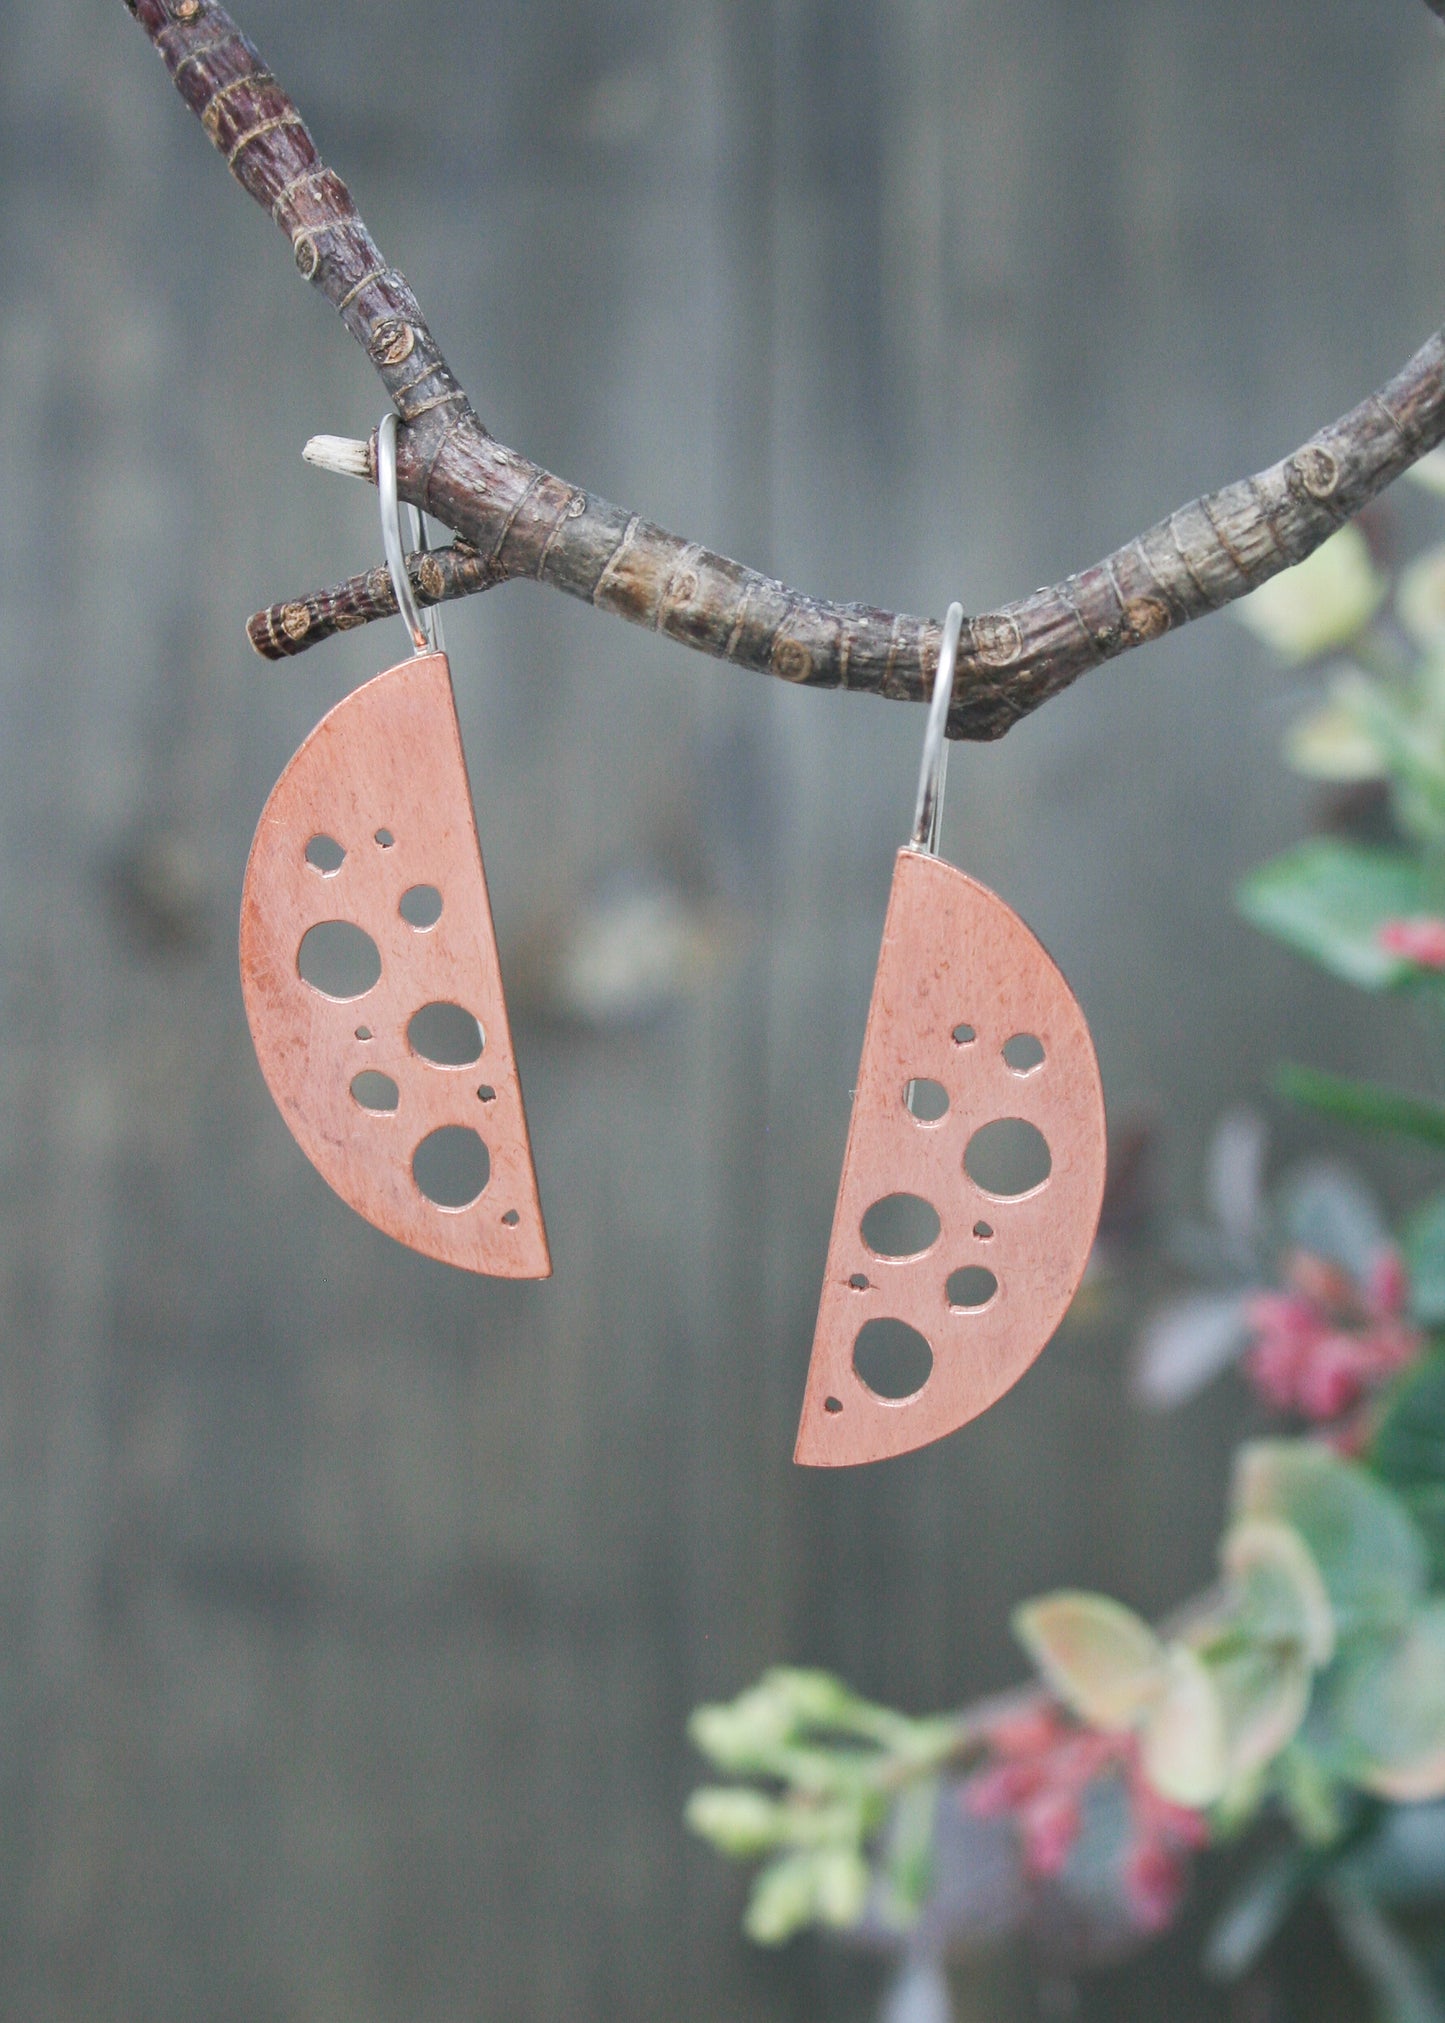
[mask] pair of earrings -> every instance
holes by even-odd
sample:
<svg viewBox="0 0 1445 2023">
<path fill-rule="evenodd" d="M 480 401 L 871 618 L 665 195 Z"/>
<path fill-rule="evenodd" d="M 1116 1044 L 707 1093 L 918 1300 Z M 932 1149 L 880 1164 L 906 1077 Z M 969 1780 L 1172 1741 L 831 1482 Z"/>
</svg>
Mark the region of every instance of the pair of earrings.
<svg viewBox="0 0 1445 2023">
<path fill-rule="evenodd" d="M 408 1246 L 451 1265 L 505 1278 L 547 1278 L 551 1269 L 447 657 L 418 614 L 405 568 L 396 484 L 396 416 L 389 412 L 377 433 L 377 470 L 385 554 L 414 654 L 338 703 L 304 742 L 269 796 L 243 882 L 240 953 L 245 1008 L 263 1075 L 294 1137 L 330 1185 L 367 1220 Z M 929 1444 L 980 1414 L 1018 1379 L 1051 1337 L 1084 1274 L 1103 1198 L 1104 1118 L 1099 1071 L 1083 1013 L 1047 953 L 1001 899 L 937 856 L 949 709 L 963 614 L 949 609 L 927 733 L 913 839 L 898 855 L 865 1039 L 795 1455 L 800 1464 L 831 1466 L 869 1462 Z M 879 1376 L 873 1357 L 890 1331 L 914 1351 L 914 1372 L 900 1382 Z M 1042 1163 L 1032 1175 L 992 1168 L 1002 1140 L 1031 1141 Z"/>
</svg>

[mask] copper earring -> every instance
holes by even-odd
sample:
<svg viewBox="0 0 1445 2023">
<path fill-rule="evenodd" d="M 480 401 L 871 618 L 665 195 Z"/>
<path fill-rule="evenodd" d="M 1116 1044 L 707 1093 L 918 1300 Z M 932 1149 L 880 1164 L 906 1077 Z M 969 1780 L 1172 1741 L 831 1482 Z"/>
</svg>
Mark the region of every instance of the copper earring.
<svg viewBox="0 0 1445 2023">
<path fill-rule="evenodd" d="M 476 1272 L 510 1278 L 546 1278 L 551 1269 L 447 656 L 422 626 L 406 572 L 396 489 L 396 415 L 388 412 L 377 433 L 377 466 L 384 545 L 398 604 L 412 637 L 413 657 L 375 677 L 332 709 L 297 751 L 266 802 L 245 871 L 240 928 L 241 981 L 247 1017 L 264 1079 L 298 1144 L 337 1193 L 380 1230 L 429 1257 Z"/>
<path fill-rule="evenodd" d="M 948 613 L 928 728 L 913 838 L 898 854 L 866 1032 L 795 1454 L 802 1465 L 841 1466 L 875 1461 L 935 1442 L 983 1412 L 1017 1381 L 1052 1337 L 1084 1275 L 1102 1206 L 1106 1150 L 1102 1081 L 1085 1018 L 1061 973 L 1028 928 L 995 894 L 936 856 L 946 750 L 945 733 L 963 614 L 956 603 Z"/>
</svg>

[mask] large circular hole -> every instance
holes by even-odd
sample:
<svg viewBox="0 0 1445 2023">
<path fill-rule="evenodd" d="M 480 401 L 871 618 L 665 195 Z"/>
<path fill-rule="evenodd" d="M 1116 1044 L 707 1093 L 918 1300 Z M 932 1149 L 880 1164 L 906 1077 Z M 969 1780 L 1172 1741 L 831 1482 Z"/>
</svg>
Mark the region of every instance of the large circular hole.
<svg viewBox="0 0 1445 2023">
<path fill-rule="evenodd" d="M 310 839 L 304 852 L 307 863 L 324 876 L 332 876 L 340 870 L 347 854 L 344 848 L 331 835 L 317 834 Z"/>
<path fill-rule="evenodd" d="M 297 953 L 298 974 L 309 986 L 328 997 L 345 1002 L 363 996 L 377 984 L 382 972 L 381 954 L 374 940 L 361 928 L 347 921 L 333 920 L 318 923 L 304 935 Z"/>
<path fill-rule="evenodd" d="M 855 1371 L 866 1387 L 880 1398 L 897 1401 L 913 1397 L 926 1385 L 933 1367 L 933 1353 L 927 1341 L 917 1330 L 895 1318 L 880 1318 L 867 1322 L 856 1337 L 853 1359 Z"/>
<path fill-rule="evenodd" d="M 909 1258 L 922 1254 L 938 1239 L 941 1227 L 939 1216 L 932 1206 L 920 1197 L 909 1194 L 895 1194 L 874 1203 L 862 1218 L 861 1233 L 870 1250 L 882 1258 Z"/>
<path fill-rule="evenodd" d="M 904 1102 L 911 1115 L 921 1123 L 935 1123 L 945 1116 L 950 1105 L 947 1090 L 937 1081 L 918 1077 L 905 1085 Z"/>
<path fill-rule="evenodd" d="M 365 1070 L 358 1074 L 350 1084 L 352 1097 L 363 1108 L 374 1113 L 394 1113 L 399 1107 L 399 1087 L 393 1078 L 379 1071 Z"/>
<path fill-rule="evenodd" d="M 464 1126 L 444 1126 L 428 1135 L 418 1146 L 413 1156 L 413 1174 L 420 1193 L 437 1206 L 448 1209 L 460 1209 L 470 1205 L 483 1193 L 490 1176 L 490 1156 L 478 1133 Z"/>
<path fill-rule="evenodd" d="M 946 1295 L 950 1307 L 959 1310 L 978 1310 L 987 1305 L 998 1292 L 998 1282 L 993 1273 L 980 1266 L 968 1266 L 955 1271 L 947 1280 Z"/>
<path fill-rule="evenodd" d="M 407 924 L 418 930 L 430 929 L 440 919 L 443 909 L 442 895 L 436 887 L 423 884 L 411 887 L 403 894 L 399 904 L 400 915 Z"/>
<path fill-rule="evenodd" d="M 449 1067 L 469 1066 L 482 1055 L 485 1037 L 476 1016 L 461 1006 L 451 1002 L 435 1002 L 422 1007 L 408 1024 L 408 1040 L 413 1051 L 432 1064 Z"/>
<path fill-rule="evenodd" d="M 1044 1063 L 1045 1049 L 1037 1036 L 1031 1033 L 1020 1033 L 1012 1036 L 1005 1044 L 1002 1050 L 1004 1061 L 1013 1072 L 1022 1076 L 1031 1073 Z"/>
<path fill-rule="evenodd" d="M 1017 1198 L 1033 1192 L 1049 1178 L 1052 1162 L 1047 1140 L 1035 1125 L 1019 1118 L 1003 1118 L 987 1124 L 972 1136 L 964 1156 L 965 1170 L 978 1187 L 990 1195 L 1006 1199 Z"/>
</svg>

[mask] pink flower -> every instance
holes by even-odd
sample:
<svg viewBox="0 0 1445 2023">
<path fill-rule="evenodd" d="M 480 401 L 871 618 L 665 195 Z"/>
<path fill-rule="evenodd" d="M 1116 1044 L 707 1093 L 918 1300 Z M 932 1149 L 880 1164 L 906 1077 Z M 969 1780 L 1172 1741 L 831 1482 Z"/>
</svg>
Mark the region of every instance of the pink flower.
<svg viewBox="0 0 1445 2023">
<path fill-rule="evenodd" d="M 1122 1778 L 1128 1795 L 1130 1834 L 1120 1879 L 1139 1930 L 1155 1932 L 1171 1921 L 1187 1880 L 1187 1855 L 1209 1843 L 1209 1826 L 1204 1816 L 1164 1800 L 1144 1778 L 1136 1738 L 1128 1733 L 1108 1733 L 1074 1725 L 1054 1704 L 1042 1701 L 1000 1719 L 988 1733 L 995 1760 L 964 1787 L 963 1800 L 970 1812 L 986 1817 L 1014 1816 L 1022 1844 L 1025 1872 L 1038 1882 L 1054 1878 L 1064 1870 L 1082 1832 L 1085 1800 L 1090 1787 L 1106 1778 Z"/>
<path fill-rule="evenodd" d="M 1140 1928 L 1149 1933 L 1161 1932 L 1171 1923 L 1187 1884 L 1187 1866 L 1177 1853 L 1161 1840 L 1150 1839 L 1138 1842 L 1127 1857 L 1125 1868 L 1125 1886 L 1131 1909 Z"/>
<path fill-rule="evenodd" d="M 1248 1375 L 1269 1404 L 1322 1424 L 1338 1421 L 1421 1352 L 1424 1336 L 1401 1317 L 1408 1295 L 1408 1280 L 1399 1250 L 1387 1247 L 1376 1256 L 1362 1284 L 1332 1261 L 1301 1250 L 1291 1254 L 1285 1262 L 1286 1290 L 1256 1295 L 1245 1309 L 1255 1339 L 1244 1364 Z"/>
<path fill-rule="evenodd" d="M 1384 950 L 1426 969 L 1445 970 L 1445 918 L 1424 915 L 1387 921 L 1378 931 L 1378 942 Z"/>
</svg>

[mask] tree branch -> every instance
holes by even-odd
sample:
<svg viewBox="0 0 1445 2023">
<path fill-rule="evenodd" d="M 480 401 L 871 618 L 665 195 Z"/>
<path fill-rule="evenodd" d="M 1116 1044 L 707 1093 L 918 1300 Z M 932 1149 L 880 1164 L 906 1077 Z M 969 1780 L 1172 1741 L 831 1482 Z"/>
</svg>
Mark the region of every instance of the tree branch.
<svg viewBox="0 0 1445 2023">
<path fill-rule="evenodd" d="M 530 577 L 715 656 L 799 683 L 918 701 L 931 688 L 942 631 L 933 620 L 814 599 L 659 528 L 553 475 L 490 438 L 444 359 L 403 276 L 386 266 L 345 185 L 320 159 L 298 111 L 215 0 L 125 0 L 236 178 L 288 234 L 299 270 L 334 306 L 375 367 L 402 419 L 397 467 L 401 495 L 453 529 L 461 545 L 436 557 L 433 583 L 422 558 L 411 558 L 425 599 L 467 594 L 495 582 Z M 949 726 L 951 737 L 992 739 L 1099 663 L 1232 601 L 1305 556 L 1445 435 L 1445 334 L 1436 334 L 1386 386 L 1268 470 L 1183 507 L 1092 568 L 965 624 Z M 335 590 L 294 599 L 252 619 L 248 631 L 259 651 L 273 658 L 396 609 L 375 570 Z"/>
</svg>

